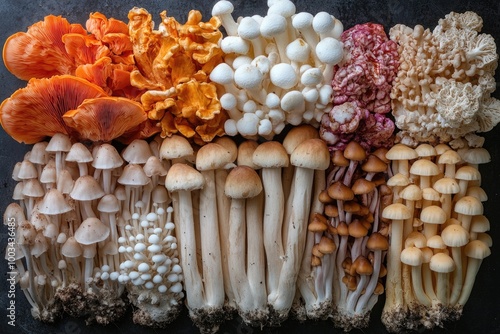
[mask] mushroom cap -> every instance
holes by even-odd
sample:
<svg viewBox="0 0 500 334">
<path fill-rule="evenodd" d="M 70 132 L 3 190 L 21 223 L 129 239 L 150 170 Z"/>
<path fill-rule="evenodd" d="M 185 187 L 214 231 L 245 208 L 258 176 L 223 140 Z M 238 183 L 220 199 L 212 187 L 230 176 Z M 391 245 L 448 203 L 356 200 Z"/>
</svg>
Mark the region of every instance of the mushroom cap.
<svg viewBox="0 0 500 334">
<path fill-rule="evenodd" d="M 92 162 L 92 166 L 97 169 L 112 169 L 117 168 L 123 165 L 123 160 L 118 152 L 114 146 L 110 144 L 105 143 L 98 146 L 95 152 L 94 158 Z"/>
<path fill-rule="evenodd" d="M 362 223 L 359 219 L 355 219 L 349 224 L 348 225 L 348 231 L 349 235 L 355 238 L 359 238 L 364 237 L 368 234 L 368 230 Z"/>
<path fill-rule="evenodd" d="M 368 173 L 374 173 L 385 172 L 387 169 L 387 164 L 374 154 L 369 154 L 365 162 L 361 165 L 362 170 Z"/>
<path fill-rule="evenodd" d="M 442 153 L 439 157 L 437 162 L 440 164 L 453 164 L 453 165 L 457 164 L 462 160 L 459 154 L 454 150 L 449 149 Z"/>
<path fill-rule="evenodd" d="M 489 152 L 484 148 L 476 147 L 478 148 L 470 148 L 464 153 L 463 158 L 467 163 L 476 164 L 478 164 L 487 163 L 491 161 L 491 157 Z"/>
<path fill-rule="evenodd" d="M 371 193 L 375 188 L 375 184 L 372 182 L 363 178 L 357 178 L 351 188 L 355 195 L 366 194 Z"/>
<path fill-rule="evenodd" d="M 452 258 L 448 255 L 444 253 L 435 253 L 431 258 L 429 265 L 431 270 L 440 273 L 448 273 L 452 272 L 455 268 L 455 264 Z"/>
<path fill-rule="evenodd" d="M 160 147 L 160 159 L 174 159 L 181 158 L 193 155 L 194 151 L 191 145 L 188 140 L 184 137 L 179 135 L 174 135 L 164 138 Z"/>
<path fill-rule="evenodd" d="M 460 214 L 468 215 L 473 216 L 478 215 L 482 215 L 483 213 L 483 206 L 481 202 L 476 198 L 471 196 L 465 196 L 461 198 L 455 203 L 454 210 L 454 211 Z"/>
<path fill-rule="evenodd" d="M 371 275 L 373 272 L 373 267 L 369 260 L 365 257 L 361 255 L 354 260 L 354 261 L 351 266 L 351 270 L 351 274 L 355 274 L 352 272 L 353 268 L 357 274 L 362 275 Z"/>
<path fill-rule="evenodd" d="M 253 154 L 253 163 L 258 166 L 264 168 L 278 168 L 287 167 L 289 164 L 289 158 L 287 153 L 285 149 L 281 143 L 277 141 L 267 141 L 257 146 Z"/>
<path fill-rule="evenodd" d="M 412 246 L 403 249 L 400 256 L 401 262 L 408 265 L 413 266 L 419 266 L 421 265 L 423 261 L 423 257 L 422 252 L 419 248 Z"/>
<path fill-rule="evenodd" d="M 84 144 L 80 142 L 77 142 L 72 145 L 70 150 L 66 156 L 65 160 L 70 162 L 85 163 L 91 162 L 93 161 L 93 157 L 90 151 L 89 150 Z"/>
<path fill-rule="evenodd" d="M 328 194 L 332 199 L 345 201 L 352 200 L 354 197 L 354 193 L 351 188 L 350 188 L 345 185 L 340 181 L 337 181 L 333 183 L 327 188 Z"/>
<path fill-rule="evenodd" d="M 402 220 L 407 219 L 411 217 L 411 213 L 409 209 L 403 204 L 399 203 L 393 203 L 384 208 L 382 212 L 382 217 L 387 219 L 396 220 Z"/>
<path fill-rule="evenodd" d="M 209 78 L 210 76 L 210 80 L 214 82 L 222 85 L 226 85 L 233 84 L 234 80 L 234 72 L 232 68 L 226 63 L 223 62 L 219 64 L 211 71 Z"/>
<path fill-rule="evenodd" d="M 391 187 L 400 186 L 406 186 L 410 184 L 410 181 L 408 177 L 403 174 L 399 173 L 397 173 L 387 180 L 387 185 Z"/>
<path fill-rule="evenodd" d="M 73 208 L 68 203 L 64 196 L 60 191 L 55 188 L 51 188 L 51 189 L 47 191 L 43 199 L 39 205 L 39 212 L 43 214 L 52 215 L 62 214 L 70 211 Z"/>
<path fill-rule="evenodd" d="M 38 179 L 32 178 L 34 179 L 29 179 L 25 181 L 22 191 L 22 194 L 26 197 L 39 198 L 44 196 L 45 192 L 42 186 L 40 181 Z"/>
<path fill-rule="evenodd" d="M 345 158 L 342 151 L 338 150 L 335 150 L 332 155 L 331 159 L 334 165 L 336 166 L 343 167 L 347 167 L 349 164 L 349 160 Z"/>
<path fill-rule="evenodd" d="M 143 169 L 145 173 L 148 177 L 157 176 L 164 176 L 167 174 L 167 170 L 161 161 L 157 156 L 153 155 L 152 154 L 147 160 L 143 167 Z"/>
<path fill-rule="evenodd" d="M 61 250 L 61 254 L 66 257 L 71 258 L 76 258 L 82 255 L 83 251 L 80 245 L 73 235 L 72 237 L 67 238 L 66 242 L 62 245 Z"/>
<path fill-rule="evenodd" d="M 336 245 L 334 241 L 328 237 L 326 236 L 322 236 L 319 243 L 318 244 L 318 249 L 321 253 L 325 254 L 329 254 L 333 253 L 336 249 Z"/>
<path fill-rule="evenodd" d="M 47 251 L 49 247 L 47 240 L 41 231 L 39 232 L 38 232 L 35 238 L 34 243 L 31 248 L 31 255 L 36 257 L 38 258 L 39 256 Z"/>
<path fill-rule="evenodd" d="M 418 186 L 414 184 L 410 184 L 401 190 L 399 194 L 400 197 L 406 200 L 417 201 L 421 199 L 422 199 L 422 190 Z"/>
<path fill-rule="evenodd" d="M 378 232 L 372 232 L 370 236 L 367 241 L 366 247 L 370 250 L 374 251 L 377 250 L 382 250 L 380 251 L 387 250 L 389 247 L 389 243 L 387 237 L 384 236 Z"/>
<path fill-rule="evenodd" d="M 311 13 L 307 12 L 300 12 L 295 15 L 292 19 L 292 24 L 295 29 L 299 30 L 307 28 L 312 27 L 312 24 L 314 17 Z"/>
<path fill-rule="evenodd" d="M 38 173 L 36 168 L 34 164 L 28 160 L 24 159 L 21 163 L 17 174 L 17 178 L 20 180 L 24 180 L 36 178 L 38 177 Z"/>
<path fill-rule="evenodd" d="M 415 175 L 424 176 L 431 176 L 438 175 L 440 171 L 437 165 L 431 161 L 426 159 L 419 159 L 415 161 L 411 165 L 410 169 L 410 173 Z"/>
<path fill-rule="evenodd" d="M 238 156 L 238 147 L 234 140 L 229 136 L 221 136 L 223 137 L 218 137 L 212 142 L 214 142 L 222 146 L 228 150 L 231 154 L 231 161 L 235 162 Z"/>
<path fill-rule="evenodd" d="M 135 139 L 122 151 L 121 155 L 125 161 L 126 161 L 130 164 L 145 164 L 149 157 L 153 156 L 153 153 L 147 141 L 142 139 Z"/>
<path fill-rule="evenodd" d="M 88 201 L 98 199 L 105 195 L 104 191 L 98 182 L 92 176 L 88 175 L 84 175 L 79 177 L 75 182 L 72 190 L 70 194 L 70 197 L 76 200 L 81 201 Z"/>
<path fill-rule="evenodd" d="M 76 241 L 83 245 L 90 245 L 99 242 L 103 241 L 109 236 L 110 232 L 110 228 L 102 223 L 100 219 L 93 217 L 91 217 L 84 220 L 75 232 L 74 236 Z"/>
<path fill-rule="evenodd" d="M 426 246 L 435 249 L 443 250 L 447 247 L 444 241 L 440 235 L 433 235 L 427 239 Z"/>
<path fill-rule="evenodd" d="M 120 204 L 118 198 L 113 194 L 106 194 L 99 200 L 97 208 L 99 212 L 108 213 L 115 213 L 120 211 Z"/>
<path fill-rule="evenodd" d="M 253 160 L 253 155 L 255 151 L 259 145 L 257 141 L 253 140 L 245 140 L 238 146 L 237 161 L 237 165 L 244 165 L 250 167 L 254 169 L 259 169 L 259 166 L 254 163 Z"/>
<path fill-rule="evenodd" d="M 240 199 L 251 198 L 257 196 L 262 190 L 262 184 L 259 176 L 255 170 L 247 166 L 237 166 L 230 171 L 227 177 L 224 189 L 225 194 L 229 197 L 235 199 Z"/>
<path fill-rule="evenodd" d="M 365 159 L 366 159 L 366 152 L 364 148 L 358 143 L 354 141 L 350 141 L 346 146 L 343 152 L 344 157 L 347 159 L 357 161 L 361 161 Z"/>
<path fill-rule="evenodd" d="M 272 38 L 286 31 L 287 27 L 287 23 L 285 17 L 278 14 L 271 13 L 265 16 L 262 21 L 260 27 L 260 31 L 262 36 L 266 38 Z"/>
<path fill-rule="evenodd" d="M 291 128 L 289 132 L 288 132 L 283 140 L 283 146 L 289 155 L 293 152 L 298 145 L 304 141 L 311 138 L 319 138 L 318 130 L 311 125 L 307 124 L 302 124 Z"/>
<path fill-rule="evenodd" d="M 316 46 L 316 55 L 321 62 L 330 65 L 335 65 L 341 62 L 343 58 L 344 54 L 344 48 L 342 42 L 334 38 L 330 37 L 327 37 L 320 40 Z"/>
<path fill-rule="evenodd" d="M 287 63 L 280 63 L 273 66 L 270 71 L 270 79 L 272 83 L 276 86 L 287 90 L 290 89 L 296 85 L 299 79 L 295 71 L 291 65 Z"/>
<path fill-rule="evenodd" d="M 197 153 L 196 158 L 196 169 L 200 171 L 212 170 L 222 168 L 227 164 L 231 162 L 232 155 L 230 151 L 225 148 L 222 145 L 211 142 L 213 143 L 208 143 L 200 148 Z"/>
<path fill-rule="evenodd" d="M 476 259 L 481 260 L 487 257 L 491 254 L 491 250 L 490 249 L 485 243 L 480 240 L 472 240 L 465 246 L 464 251 L 464 252 L 467 257 Z"/>
<path fill-rule="evenodd" d="M 287 45 L 286 50 L 286 54 L 288 58 L 292 61 L 299 63 L 307 63 L 310 56 L 311 49 L 309 45 L 301 38 L 297 38 L 292 42 Z"/>
<path fill-rule="evenodd" d="M 25 88 L 20 89 L 15 92 L 0 105 L 0 116 L 2 127 L 11 137 L 20 142 L 31 144 L 41 141 L 48 136 L 53 136 L 58 133 L 67 134 L 75 133 L 72 129 L 65 124 L 62 117 L 67 111 L 75 109 L 86 99 L 106 96 L 107 95 L 100 87 L 85 80 L 71 75 L 63 75 L 42 79 L 32 79 Z"/>
<path fill-rule="evenodd" d="M 23 208 L 17 203 L 13 202 L 12 201 L 5 209 L 3 216 L 3 224 L 6 225 L 11 225 L 13 221 L 16 224 L 22 221 L 26 220 L 26 219 Z M 11 219 L 13 218 L 14 220 Z"/>
<path fill-rule="evenodd" d="M 407 235 L 404 243 L 404 247 L 408 247 L 413 246 L 420 248 L 426 247 L 427 243 L 427 238 L 420 232 L 416 231 L 412 231 Z"/>
<path fill-rule="evenodd" d="M 250 64 L 243 64 L 236 69 L 234 73 L 234 81 L 240 88 L 245 89 L 253 89 L 258 88 L 261 84 L 263 79 L 263 75 L 261 71 L 257 67 Z"/>
<path fill-rule="evenodd" d="M 306 140 L 297 146 L 290 156 L 290 163 L 295 166 L 305 168 L 319 170 L 325 170 L 329 167 L 330 161 L 330 154 L 328 148 L 326 144 L 323 140 L 316 138 Z"/>
<path fill-rule="evenodd" d="M 452 224 L 445 227 L 441 232 L 441 236 L 446 246 L 451 247 L 460 247 L 464 246 L 468 243 L 469 239 L 469 233 L 460 225 L 456 224 Z"/>
<path fill-rule="evenodd" d="M 428 224 L 443 224 L 446 220 L 446 212 L 440 207 L 436 205 L 431 205 L 426 207 L 421 211 L 420 216 L 421 221 Z"/>
<path fill-rule="evenodd" d="M 45 149 L 47 153 L 48 152 L 50 153 L 61 152 L 69 152 L 72 146 L 70 138 L 66 134 L 60 133 L 55 133 L 49 141 Z"/>
<path fill-rule="evenodd" d="M 427 188 L 422 189 L 422 198 L 426 200 L 433 201 L 438 201 L 440 200 L 440 196 L 438 192 L 432 188 L 429 187 Z"/>
<path fill-rule="evenodd" d="M 442 155 L 445 152 L 452 149 L 451 148 L 451 147 L 446 144 L 442 143 L 441 143 L 439 144 L 438 144 L 434 147 L 438 156 Z"/>
<path fill-rule="evenodd" d="M 127 98 L 119 97 L 100 97 L 98 98 L 88 99 L 83 102 L 76 108 L 68 111 L 62 116 L 65 124 L 78 132 L 80 140 L 90 140 L 96 142 L 101 141 L 108 142 L 119 137 L 143 123 L 147 118 L 147 114 L 141 104 Z"/>
<path fill-rule="evenodd" d="M 455 179 L 462 180 L 472 181 L 473 180 L 480 180 L 481 178 L 480 172 L 475 168 L 471 166 L 461 166 L 455 173 Z"/>
<path fill-rule="evenodd" d="M 181 163 L 174 163 L 170 168 L 167 174 L 165 181 L 165 187 L 171 192 L 182 190 L 190 191 L 200 189 L 204 186 L 205 180 L 201 173 L 192 167 L 188 165 Z"/>
<path fill-rule="evenodd" d="M 215 4 L 212 9 L 212 16 L 217 16 L 226 14 L 230 14 L 234 11 L 234 7 L 232 3 L 229 1 L 225 0 L 221 0 L 216 3 Z"/>
<path fill-rule="evenodd" d="M 248 17 L 243 17 L 239 22 L 237 30 L 240 37 L 244 39 L 251 40 L 255 39 L 259 37 L 260 37 L 260 32 L 259 23 L 252 17 L 250 17 L 246 16 Z"/>
<path fill-rule="evenodd" d="M 482 233 L 486 232 L 490 230 L 490 223 L 487 217 L 483 215 L 477 215 L 472 217 L 471 222 L 470 231 L 473 232 L 478 233 Z"/>
<path fill-rule="evenodd" d="M 488 200 L 488 196 L 484 189 L 479 186 L 468 186 L 467 188 L 466 195 L 475 197 L 481 201 L 482 202 L 484 202 Z"/>
<path fill-rule="evenodd" d="M 403 144 L 397 144 L 393 146 L 392 146 L 386 154 L 386 158 L 390 160 L 410 160 L 418 158 L 418 156 L 417 152 L 413 149 Z"/>
<path fill-rule="evenodd" d="M 455 179 L 451 178 L 444 177 L 439 179 L 433 184 L 433 189 L 442 194 L 455 194 L 459 192 L 460 191 L 460 187 L 458 183 Z"/>
<path fill-rule="evenodd" d="M 145 173 L 143 169 L 140 165 L 136 164 L 129 164 L 124 167 L 121 175 L 118 179 L 117 182 L 126 186 L 143 186 L 152 181 Z"/>
<path fill-rule="evenodd" d="M 437 155 L 435 148 L 431 145 L 427 143 L 421 143 L 423 144 L 419 144 L 415 149 L 419 157 L 432 157 Z"/>
</svg>

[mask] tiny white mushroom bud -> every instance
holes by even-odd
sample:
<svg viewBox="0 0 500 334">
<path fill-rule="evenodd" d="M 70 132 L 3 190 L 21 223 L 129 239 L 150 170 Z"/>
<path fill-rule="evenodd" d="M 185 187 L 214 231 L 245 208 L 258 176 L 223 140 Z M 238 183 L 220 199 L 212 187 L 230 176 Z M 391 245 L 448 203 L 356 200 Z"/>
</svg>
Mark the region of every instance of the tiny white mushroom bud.
<svg viewBox="0 0 500 334">
<path fill-rule="evenodd" d="M 136 261 L 144 261 L 148 258 L 143 254 L 139 253 L 135 253 L 133 256 Z"/>
<path fill-rule="evenodd" d="M 233 60 L 232 67 L 233 69 L 237 69 L 239 67 L 243 65 L 249 64 L 251 63 L 253 59 L 252 58 L 245 55 L 240 55 Z"/>
<path fill-rule="evenodd" d="M 313 67 L 311 67 L 303 72 L 300 79 L 302 84 L 307 87 L 315 87 L 323 81 L 323 76 L 322 72 L 319 68 Z"/>
<path fill-rule="evenodd" d="M 229 136 L 234 136 L 238 134 L 237 126 L 236 125 L 236 121 L 233 119 L 229 119 L 225 121 L 224 125 L 224 129 L 225 133 Z"/>
<path fill-rule="evenodd" d="M 182 269 L 180 265 L 175 265 L 172 267 L 172 271 L 175 273 L 181 273 L 182 271 Z"/>
<path fill-rule="evenodd" d="M 267 136 L 271 134 L 273 129 L 271 121 L 268 119 L 263 119 L 259 122 L 258 133 L 259 135 L 263 136 Z"/>
<path fill-rule="evenodd" d="M 265 104 L 269 109 L 275 109 L 279 107 L 280 105 L 280 99 L 278 95 L 274 93 L 268 93 L 266 97 Z"/>
<path fill-rule="evenodd" d="M 144 284 L 147 289 L 153 289 L 154 287 L 154 283 L 150 282 L 147 282 Z"/>
<path fill-rule="evenodd" d="M 158 215 L 156 213 L 152 212 L 147 214 L 146 218 L 148 221 L 153 222 L 157 220 L 158 219 Z"/>
<path fill-rule="evenodd" d="M 168 268 L 167 267 L 162 265 L 163 266 L 158 266 L 157 270 L 156 270 L 159 274 L 163 274 L 167 272 L 168 270 Z"/>
<path fill-rule="evenodd" d="M 294 90 L 288 92 L 282 97 L 281 102 L 281 107 L 285 112 L 292 113 L 304 112 L 305 102 L 305 101 L 303 96 L 301 92 Z"/>
<path fill-rule="evenodd" d="M 174 283 L 178 281 L 179 280 L 179 276 L 178 275 L 174 273 L 175 274 L 170 274 L 167 276 L 167 280 L 170 282 Z"/>
<path fill-rule="evenodd" d="M 174 293 L 178 293 L 182 292 L 182 284 L 179 282 L 176 283 L 170 287 L 170 291 Z"/>
<path fill-rule="evenodd" d="M 156 244 L 160 242 L 161 241 L 159 237 L 155 234 L 153 234 L 149 236 L 148 241 L 148 242 L 152 244 Z"/>
<path fill-rule="evenodd" d="M 144 272 L 149 271 L 150 267 L 148 264 L 143 262 L 144 263 L 139 264 L 138 269 L 140 272 Z"/>
<path fill-rule="evenodd" d="M 154 233 L 157 234 L 161 234 L 163 231 L 163 229 L 158 227 L 154 229 Z"/>
<path fill-rule="evenodd" d="M 145 238 L 143 234 L 137 234 L 136 236 L 136 240 L 143 240 Z"/>
<path fill-rule="evenodd" d="M 134 251 L 133 247 L 129 246 L 126 248 L 126 252 L 128 253 L 132 253 Z"/>
<path fill-rule="evenodd" d="M 173 230 L 175 228 L 175 224 L 171 222 L 169 222 L 165 224 L 165 229 L 169 230 Z"/>
<path fill-rule="evenodd" d="M 128 277 L 132 280 L 136 280 L 135 279 L 139 278 L 140 274 L 139 272 L 135 271 L 131 271 L 128 276 L 130 276 Z"/>
<path fill-rule="evenodd" d="M 102 273 L 100 278 L 103 280 L 105 280 L 109 279 L 109 273 L 107 272 L 103 272 L 105 273 Z"/>
<path fill-rule="evenodd" d="M 232 53 L 238 54 L 240 55 L 244 55 L 248 54 L 250 48 L 249 43 L 245 40 L 238 36 L 228 36 L 224 38 L 223 38 L 220 44 L 222 51 L 227 54 Z"/>
<path fill-rule="evenodd" d="M 119 237 L 118 239 L 118 243 L 125 243 L 127 239 L 124 237 Z"/>
<path fill-rule="evenodd" d="M 155 275 L 152 280 L 154 283 L 158 284 L 162 282 L 163 281 L 163 277 L 160 275 Z"/>
<path fill-rule="evenodd" d="M 161 285 L 158 287 L 158 291 L 161 293 L 164 293 L 168 290 L 166 286 L 165 285 Z"/>
<path fill-rule="evenodd" d="M 150 280 L 152 276 L 150 275 L 152 274 L 146 273 L 144 274 L 143 274 L 139 277 L 142 279 L 145 281 L 146 281 Z"/>
<path fill-rule="evenodd" d="M 119 253 L 123 253 L 127 252 L 127 248 L 124 246 L 120 246 L 118 249 Z"/>
<path fill-rule="evenodd" d="M 116 271 L 114 271 L 109 274 L 109 279 L 113 281 L 116 281 L 120 275 L 120 273 Z"/>
<path fill-rule="evenodd" d="M 153 245 L 148 246 L 148 248 L 147 248 L 149 252 L 153 253 L 157 253 L 161 251 L 162 250 L 162 246 L 157 244 L 153 244 Z"/>
<path fill-rule="evenodd" d="M 101 268 L 102 271 L 105 272 L 109 272 L 110 268 L 109 265 L 103 265 Z"/>
<path fill-rule="evenodd" d="M 166 260 L 166 256 L 163 254 L 157 254 L 153 256 L 152 257 L 152 261 L 156 263 L 160 263 L 165 261 Z"/>
</svg>

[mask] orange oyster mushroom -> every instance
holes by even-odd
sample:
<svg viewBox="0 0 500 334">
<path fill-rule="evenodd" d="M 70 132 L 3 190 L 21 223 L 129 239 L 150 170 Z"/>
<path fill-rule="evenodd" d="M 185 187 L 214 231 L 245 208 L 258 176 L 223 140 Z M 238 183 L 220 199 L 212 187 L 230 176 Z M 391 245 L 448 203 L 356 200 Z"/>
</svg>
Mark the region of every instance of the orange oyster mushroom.
<svg viewBox="0 0 500 334">
<path fill-rule="evenodd" d="M 0 105 L 0 118 L 2 127 L 15 141 L 33 144 L 43 140 L 46 136 L 52 136 L 57 133 L 69 134 L 72 138 L 75 134 L 74 130 L 66 125 L 62 117 L 66 112 L 77 108 L 84 100 L 108 96 L 100 87 L 85 80 L 71 75 L 62 75 L 49 78 L 35 79 L 30 80 L 27 86 L 16 91 Z"/>
<path fill-rule="evenodd" d="M 45 17 L 43 21 L 38 22 L 30 26 L 26 32 L 19 32 L 12 35 L 6 40 L 3 50 L 3 57 L 6 68 L 19 79 L 28 80 L 32 78 L 39 78 L 50 77 L 54 75 L 67 74 L 73 74 L 76 67 L 73 57 L 66 52 L 66 48 L 62 40 L 62 36 L 66 34 L 75 34 L 84 36 L 88 33 L 80 24 L 70 24 L 66 19 L 59 16 L 50 15 Z"/>
<path fill-rule="evenodd" d="M 142 105 L 129 99 L 117 97 L 102 97 L 86 100 L 75 109 L 67 112 L 63 115 L 63 119 L 66 124 L 77 132 L 80 140 L 89 140 L 95 142 L 109 142 L 119 137 L 128 131 L 136 127 L 147 119 L 147 116 L 143 109 Z"/>
<path fill-rule="evenodd" d="M 165 11 L 160 14 L 162 21 L 158 30 L 154 29 L 151 15 L 144 9 L 135 7 L 129 13 L 129 29 L 136 61 L 137 70 L 131 72 L 131 85 L 147 90 L 141 97 L 141 101 L 150 119 L 158 121 L 162 138 L 176 133 L 180 133 L 200 145 L 210 141 L 216 136 L 224 134 L 224 122 L 228 117 L 225 111 L 221 110 L 215 85 L 209 81 L 210 71 L 222 61 L 223 53 L 219 45 L 222 35 L 219 29 L 220 23 L 219 19 L 214 17 L 207 22 L 202 22 L 201 12 L 194 10 L 190 11 L 186 23 L 182 25 L 172 17 L 168 17 Z"/>
</svg>

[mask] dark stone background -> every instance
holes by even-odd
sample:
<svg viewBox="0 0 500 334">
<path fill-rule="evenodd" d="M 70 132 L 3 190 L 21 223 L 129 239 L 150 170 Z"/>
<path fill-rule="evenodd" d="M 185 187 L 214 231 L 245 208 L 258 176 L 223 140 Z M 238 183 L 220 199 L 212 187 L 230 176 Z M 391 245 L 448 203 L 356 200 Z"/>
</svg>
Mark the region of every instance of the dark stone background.
<svg viewBox="0 0 500 334">
<path fill-rule="evenodd" d="M 341 20 L 347 29 L 358 23 L 373 22 L 383 24 L 387 29 L 400 22 L 412 27 L 417 24 L 432 28 L 450 11 L 461 12 L 471 9 L 481 15 L 484 21 L 483 32 L 492 34 L 500 44 L 500 2 L 496 0 L 459 1 L 455 0 L 390 0 L 384 1 L 364 0 L 296 0 L 297 11 L 307 11 L 314 14 L 320 11 L 327 11 Z M 205 1 L 101 0 L 0 0 L 0 44 L 12 33 L 26 30 L 28 26 L 43 19 L 44 15 L 53 14 L 65 16 L 70 22 L 84 24 L 90 12 L 96 11 L 127 22 L 127 13 L 134 6 L 144 7 L 159 20 L 158 14 L 163 10 L 167 10 L 169 15 L 176 17 L 180 22 L 184 22 L 190 9 L 199 9 L 208 20 L 215 0 Z M 46 325 L 33 320 L 23 294 L 19 292 L 16 297 L 17 316 L 15 329 L 7 325 L 6 311 L 7 303 L 7 264 L 3 260 L 3 250 L 0 265 L 0 333 L 37 333 L 50 334 L 91 333 L 95 334 L 106 333 L 194 333 L 198 332 L 185 313 L 165 330 L 153 330 L 133 325 L 130 313 L 121 322 L 107 326 L 86 326 L 81 320 L 68 318 L 54 325 Z M 494 244 L 491 256 L 484 261 L 476 280 L 475 288 L 466 306 L 461 320 L 437 329 L 431 333 L 476 333 L 487 334 L 500 333 L 500 295 L 499 291 L 500 271 L 495 267 L 500 266 L 500 252 Z M 486 134 L 485 147 L 490 150 L 492 162 L 480 169 L 489 198 L 485 205 L 485 212 L 491 223 L 491 235 L 494 241 L 500 239 L 500 228 L 496 224 L 500 221 L 499 192 L 500 149 L 497 143 L 500 138 L 500 128 Z M 20 161 L 29 147 L 16 142 L 0 130 L 0 210 L 2 214 L 10 199 L 15 183 L 11 178 L 11 172 L 15 162 Z M 245 327 L 238 318 L 221 327 L 221 333 L 300 333 L 308 331 L 318 333 L 342 333 L 330 321 L 298 323 L 289 319 L 281 328 L 266 328 L 262 330 Z M 233 0 L 236 17 L 256 14 L 265 15 L 267 9 L 265 0 Z M 0 100 L 4 100 L 19 88 L 24 87 L 25 83 L 13 77 L 1 63 L 0 68 Z M 382 297 L 372 313 L 371 326 L 364 330 L 354 330 L 350 333 L 386 333 L 379 319 L 383 303 Z M 4 232 L 0 237 L 0 247 L 4 249 L 7 240 Z M 497 86 L 499 77 L 497 73 Z"/>
</svg>

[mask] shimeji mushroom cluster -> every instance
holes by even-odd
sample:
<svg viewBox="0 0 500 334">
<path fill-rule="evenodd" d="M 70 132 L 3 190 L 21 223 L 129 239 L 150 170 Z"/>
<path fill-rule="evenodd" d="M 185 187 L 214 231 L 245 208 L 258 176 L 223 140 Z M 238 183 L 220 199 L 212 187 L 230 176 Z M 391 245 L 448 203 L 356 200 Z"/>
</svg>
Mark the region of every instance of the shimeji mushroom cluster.
<svg viewBox="0 0 500 334">
<path fill-rule="evenodd" d="M 386 156 L 391 162 L 391 178 L 386 182 L 393 187 L 392 203 L 382 211 L 382 218 L 391 220 L 391 242 L 387 262 L 386 301 L 383 311 L 383 322 L 391 332 L 397 332 L 403 329 L 413 329 L 423 326 L 429 328 L 442 325 L 444 321 L 460 318 L 462 310 L 470 295 L 476 274 L 483 259 L 490 255 L 491 237 L 486 233 L 490 228 L 488 219 L 483 215 L 483 202 L 488 199 L 481 185 L 481 177 L 477 165 L 491 161 L 489 153 L 483 148 L 464 149 L 458 152 L 444 144 L 433 146 L 426 144 L 421 144 L 414 149 L 398 143 L 388 151 Z"/>
<path fill-rule="evenodd" d="M 500 121 L 498 101 L 490 97 L 494 89 L 493 73 L 497 65 L 496 47 L 490 35 L 479 34 L 483 22 L 475 13 L 449 13 L 434 31 L 397 25 L 387 37 L 381 24 L 366 23 L 344 30 L 341 22 L 329 13 L 298 13 L 290 0 L 268 1 L 268 13 L 233 19 L 233 4 L 224 0 L 215 3 L 210 21 L 203 23 L 199 12 L 191 11 L 185 26 L 164 15 L 157 31 L 145 9 L 135 8 L 130 12 L 129 37 L 121 23 L 122 37 L 134 45 L 126 51 L 141 69 L 124 75 L 143 105 L 130 101 L 119 110 L 99 87 L 89 87 L 91 97 L 68 88 L 68 95 L 36 92 L 36 99 L 21 98 L 30 92 L 29 88 L 16 94 L 37 121 L 69 125 L 57 129 L 41 127 L 31 134 L 25 115 L 6 106 L 20 106 L 11 99 L 2 104 L 0 116 L 4 129 L 15 130 L 15 139 L 35 144 L 11 174 L 17 183 L 3 222 L 16 221 L 18 283 L 31 306 L 33 317 L 51 323 L 64 313 L 102 324 L 113 322 L 125 314 L 128 300 L 134 307 L 134 323 L 161 328 L 177 317 L 184 302 L 194 323 L 203 333 L 215 333 L 223 322 L 237 313 L 246 324 L 259 327 L 281 325 L 291 314 L 300 319 L 329 319 L 345 330 L 367 327 L 371 309 L 385 291 L 382 321 L 390 332 L 440 326 L 459 317 L 468 299 L 481 261 L 490 254 L 489 222 L 483 214 L 484 193 L 478 166 L 491 158 L 474 132 L 491 130 Z M 138 123 L 112 134 L 104 130 L 135 104 Z M 78 115 L 89 115 L 88 96 L 108 106 L 88 128 L 78 125 Z M 69 88 L 91 85 L 67 73 L 27 84 L 68 82 Z M 53 117 L 33 110 L 37 100 L 57 101 Z M 166 82 L 156 85 L 138 85 L 141 79 Z M 401 132 L 394 136 L 395 125 L 387 114 L 391 111 Z M 128 145 L 114 144 L 124 134 Z M 70 97 L 79 102 L 73 107 L 64 101 Z M 114 23 L 94 15 L 105 26 Z M 168 72 L 185 68 L 187 74 Z M 227 33 L 221 40 L 220 23 Z M 66 114 L 65 106 L 79 111 Z"/>
<path fill-rule="evenodd" d="M 124 314 L 127 304 L 124 299 L 124 290 L 128 290 L 128 298 L 137 308 L 134 314 L 134 322 L 150 325 L 160 325 L 170 322 L 179 313 L 183 296 L 183 275 L 179 261 L 172 214 L 171 200 L 163 183 L 170 162 L 159 159 L 158 141 L 135 140 L 120 153 L 111 144 L 98 144 L 90 148 L 78 142 L 72 143 L 67 135 L 56 134 L 47 142 L 38 142 L 15 167 L 12 177 L 18 182 L 12 197 L 20 203 L 9 204 L 4 217 L 16 217 L 19 249 L 18 257 L 25 260 L 18 262 L 19 283 L 32 307 L 33 317 L 52 322 L 64 311 L 75 317 L 87 317 L 87 321 L 106 324 L 116 320 Z"/>
<path fill-rule="evenodd" d="M 229 117 L 224 126 L 225 134 L 232 135 L 241 134 L 246 138 L 255 139 L 257 135 L 270 139 L 283 130 L 286 124 L 298 125 L 304 123 L 318 125 L 323 115 L 331 106 L 333 69 L 343 58 L 343 45 L 339 40 L 344 27 L 339 20 L 327 12 L 320 12 L 315 15 L 305 12 L 296 13 L 296 6 L 289 0 L 269 1 L 267 14 L 263 17 L 259 15 L 238 18 L 236 23 L 231 14 L 234 8 L 231 2 L 223 0 L 216 3 L 212 10 L 212 15 L 219 17 L 228 35 L 221 40 L 221 49 L 225 53 L 224 62 L 215 67 L 210 76 L 211 80 L 223 87 L 224 93 L 220 98 L 221 107 L 228 111 Z"/>
</svg>

